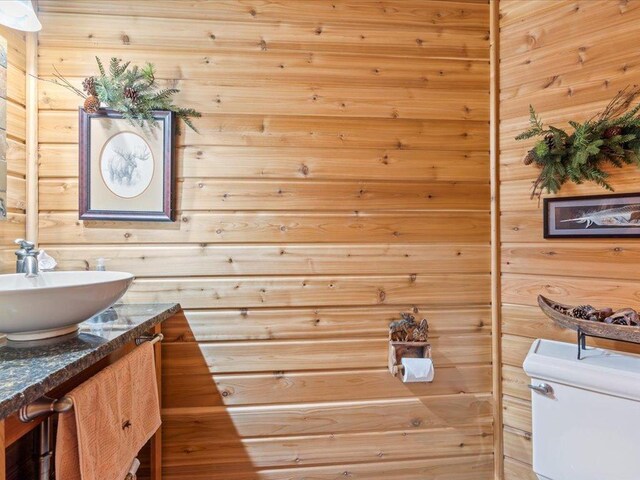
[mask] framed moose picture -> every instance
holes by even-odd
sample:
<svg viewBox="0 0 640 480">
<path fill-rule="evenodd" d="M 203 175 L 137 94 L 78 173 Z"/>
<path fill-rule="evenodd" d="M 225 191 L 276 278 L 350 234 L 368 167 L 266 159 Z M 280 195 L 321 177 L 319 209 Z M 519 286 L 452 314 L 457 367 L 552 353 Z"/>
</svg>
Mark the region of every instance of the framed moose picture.
<svg viewBox="0 0 640 480">
<path fill-rule="evenodd" d="M 107 110 L 89 113 L 79 108 L 79 178 L 79 218 L 83 220 L 161 221 L 169 222 L 174 220 L 174 171 L 173 167 L 174 139 L 174 113 L 169 111 L 153 111 L 154 123 L 145 121 L 143 127 L 133 123 L 118 112 Z"/>
</svg>

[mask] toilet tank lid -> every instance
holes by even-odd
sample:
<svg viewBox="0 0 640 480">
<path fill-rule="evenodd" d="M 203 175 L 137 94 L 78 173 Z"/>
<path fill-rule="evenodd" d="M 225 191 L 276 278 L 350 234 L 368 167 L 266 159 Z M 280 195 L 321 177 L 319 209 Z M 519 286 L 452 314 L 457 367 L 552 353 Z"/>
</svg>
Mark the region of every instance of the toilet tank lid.
<svg viewBox="0 0 640 480">
<path fill-rule="evenodd" d="M 545 381 L 556 382 L 576 387 L 635 400 L 640 400 L 640 356 L 622 353 L 596 348 L 589 348 L 583 352 L 582 360 L 577 360 L 577 344 L 566 343 L 540 339 L 534 341 L 523 365 L 524 370 L 530 377 Z"/>
</svg>

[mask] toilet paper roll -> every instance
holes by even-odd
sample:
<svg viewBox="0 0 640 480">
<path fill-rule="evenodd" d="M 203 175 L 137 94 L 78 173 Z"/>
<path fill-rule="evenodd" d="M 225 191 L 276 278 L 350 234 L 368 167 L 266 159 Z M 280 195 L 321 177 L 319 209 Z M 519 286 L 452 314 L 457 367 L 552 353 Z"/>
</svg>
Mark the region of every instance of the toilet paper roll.
<svg viewBox="0 0 640 480">
<path fill-rule="evenodd" d="M 434 367 L 431 359 L 421 358 L 402 358 L 402 364 L 404 368 L 402 381 L 405 383 L 424 382 L 431 382 L 434 378 Z"/>
</svg>

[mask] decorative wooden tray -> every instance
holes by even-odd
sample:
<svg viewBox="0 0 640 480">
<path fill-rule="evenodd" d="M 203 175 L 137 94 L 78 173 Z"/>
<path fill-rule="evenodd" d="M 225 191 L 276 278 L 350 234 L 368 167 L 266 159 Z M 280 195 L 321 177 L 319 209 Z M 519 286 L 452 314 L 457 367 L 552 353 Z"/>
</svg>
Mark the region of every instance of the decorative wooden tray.
<svg viewBox="0 0 640 480">
<path fill-rule="evenodd" d="M 557 324 L 562 327 L 573 330 L 584 335 L 628 342 L 633 343 L 640 343 L 640 327 L 636 326 L 616 325 L 595 321 L 578 319 L 562 313 L 555 309 L 554 306 L 570 309 L 571 307 L 549 299 L 539 294 L 538 299 L 538 303 L 542 311 Z"/>
</svg>

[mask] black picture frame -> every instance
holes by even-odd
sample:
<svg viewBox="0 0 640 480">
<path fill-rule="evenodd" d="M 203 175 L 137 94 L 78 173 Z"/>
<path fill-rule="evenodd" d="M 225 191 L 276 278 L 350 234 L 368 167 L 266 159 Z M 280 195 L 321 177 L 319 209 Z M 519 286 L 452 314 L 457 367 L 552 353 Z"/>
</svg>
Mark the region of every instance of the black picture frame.
<svg viewBox="0 0 640 480">
<path fill-rule="evenodd" d="M 624 194 L 612 194 L 545 198 L 543 202 L 543 226 L 545 239 L 608 238 L 640 238 L 640 193 L 626 193 Z"/>
<path fill-rule="evenodd" d="M 91 180 L 93 172 L 91 166 L 91 128 L 95 120 L 106 118 L 128 122 L 121 113 L 111 110 L 100 110 L 95 113 L 88 113 L 80 106 L 79 111 L 79 219 L 88 220 L 171 222 L 175 221 L 175 197 L 174 193 L 175 179 L 174 159 L 175 119 L 174 113 L 170 111 L 153 111 L 153 117 L 163 129 L 162 140 L 162 152 L 163 158 L 157 162 L 162 168 L 162 211 L 156 211 L 104 209 L 94 209 L 91 205 Z"/>
</svg>

